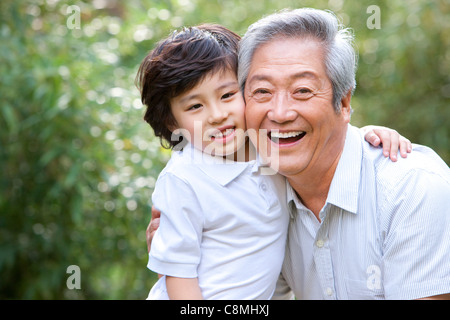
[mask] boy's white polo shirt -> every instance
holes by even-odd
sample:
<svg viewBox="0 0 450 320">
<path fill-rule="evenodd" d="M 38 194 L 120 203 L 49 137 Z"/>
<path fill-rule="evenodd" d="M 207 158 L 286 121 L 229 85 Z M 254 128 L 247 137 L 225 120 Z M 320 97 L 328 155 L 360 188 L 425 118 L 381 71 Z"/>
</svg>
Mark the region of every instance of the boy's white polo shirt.
<svg viewBox="0 0 450 320">
<path fill-rule="evenodd" d="M 221 158 L 209 156 L 188 145 L 181 151 L 174 152 L 169 162 L 158 178 L 152 198 L 153 205 L 162 212 L 160 226 L 153 239 L 148 266 L 153 271 L 167 275 L 186 278 L 198 277 L 204 299 L 269 299 L 273 294 L 283 261 L 289 217 L 286 205 L 286 187 L 284 177 L 277 175 L 261 175 L 258 161 L 242 162 L 226 162 Z"/>
</svg>

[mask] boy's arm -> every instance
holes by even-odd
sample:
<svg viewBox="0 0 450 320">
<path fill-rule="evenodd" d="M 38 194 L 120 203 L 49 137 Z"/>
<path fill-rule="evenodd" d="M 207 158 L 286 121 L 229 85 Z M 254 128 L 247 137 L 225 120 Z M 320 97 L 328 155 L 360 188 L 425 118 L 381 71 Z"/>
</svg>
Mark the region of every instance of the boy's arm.
<svg viewBox="0 0 450 320">
<path fill-rule="evenodd" d="M 412 149 L 412 145 L 410 141 L 406 138 L 402 136 L 395 130 L 386 127 L 369 125 L 361 128 L 360 129 L 363 133 L 366 141 L 372 145 L 376 147 L 381 144 L 383 148 L 383 153 L 385 157 L 389 156 L 392 161 L 397 161 L 397 154 L 400 150 L 400 154 L 403 158 L 407 158 L 407 153 L 410 153 Z"/>
<path fill-rule="evenodd" d="M 167 292 L 169 296 L 170 300 L 203 300 L 202 294 L 198 282 L 198 278 L 182 278 L 166 276 L 166 284 Z"/>
</svg>

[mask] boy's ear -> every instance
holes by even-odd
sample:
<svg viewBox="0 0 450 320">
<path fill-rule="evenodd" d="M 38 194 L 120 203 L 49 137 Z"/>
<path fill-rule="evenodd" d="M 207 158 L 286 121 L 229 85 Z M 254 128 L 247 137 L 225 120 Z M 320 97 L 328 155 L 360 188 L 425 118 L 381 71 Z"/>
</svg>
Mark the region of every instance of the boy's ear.
<svg viewBox="0 0 450 320">
<path fill-rule="evenodd" d="M 167 127 L 172 133 L 176 133 L 175 131 L 177 130 L 177 126 L 175 125 L 168 125 Z"/>
<path fill-rule="evenodd" d="M 167 129 L 168 129 L 173 133 L 177 134 L 178 133 L 177 130 L 179 129 L 178 125 L 174 119 L 172 120 L 170 122 L 170 120 L 165 123 L 167 127 Z M 168 122 L 170 123 L 167 123 Z"/>
</svg>

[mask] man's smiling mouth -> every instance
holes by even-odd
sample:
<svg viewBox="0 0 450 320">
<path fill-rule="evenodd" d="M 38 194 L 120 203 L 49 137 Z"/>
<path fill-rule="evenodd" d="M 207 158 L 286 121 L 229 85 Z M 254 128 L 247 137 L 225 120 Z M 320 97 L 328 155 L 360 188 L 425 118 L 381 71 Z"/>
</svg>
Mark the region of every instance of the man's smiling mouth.
<svg viewBox="0 0 450 320">
<path fill-rule="evenodd" d="M 268 134 L 269 139 L 273 142 L 280 145 L 288 144 L 296 142 L 302 139 L 306 134 L 306 132 L 302 131 L 289 131 L 281 132 L 274 130 L 275 131 L 270 131 Z"/>
</svg>

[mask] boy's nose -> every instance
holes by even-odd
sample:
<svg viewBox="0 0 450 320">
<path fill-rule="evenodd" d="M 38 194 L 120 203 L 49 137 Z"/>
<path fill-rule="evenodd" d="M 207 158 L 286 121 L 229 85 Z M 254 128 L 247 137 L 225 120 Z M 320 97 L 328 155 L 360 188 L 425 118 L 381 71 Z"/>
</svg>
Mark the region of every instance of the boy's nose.
<svg viewBox="0 0 450 320">
<path fill-rule="evenodd" d="M 228 112 L 225 110 L 224 110 L 218 106 L 211 106 L 210 109 L 210 114 L 208 120 L 209 123 L 214 124 L 220 123 L 224 121 L 228 116 Z"/>
</svg>

